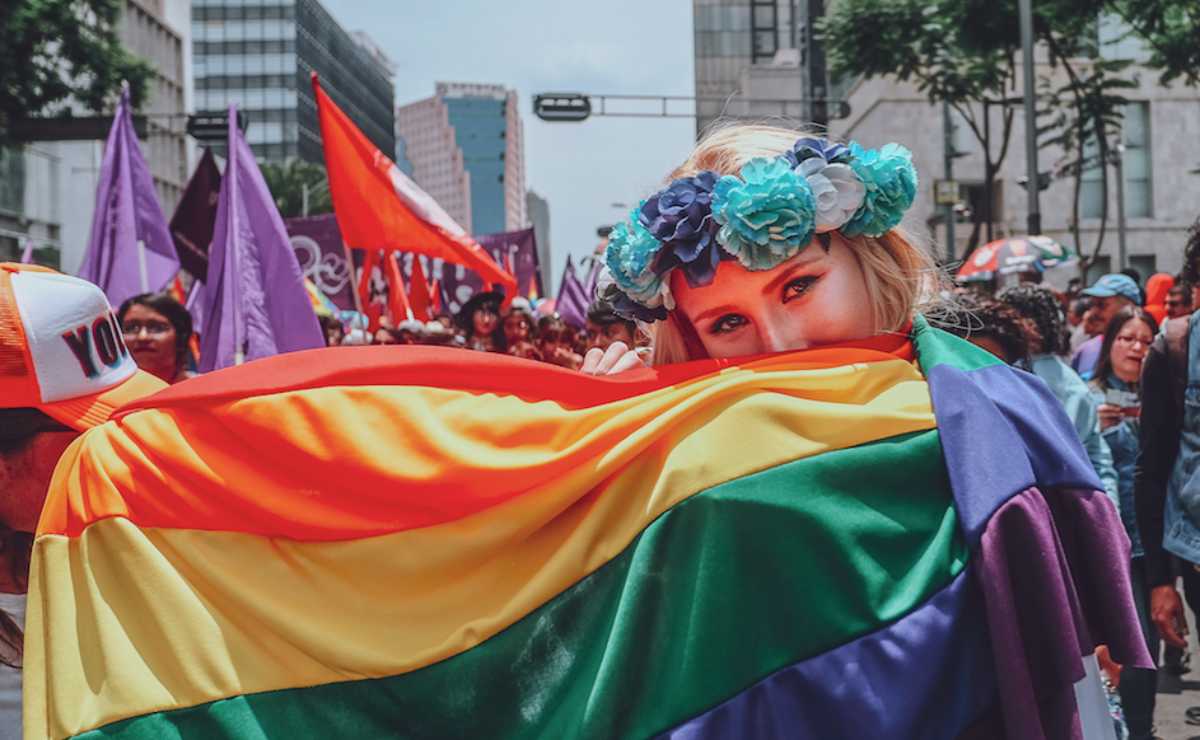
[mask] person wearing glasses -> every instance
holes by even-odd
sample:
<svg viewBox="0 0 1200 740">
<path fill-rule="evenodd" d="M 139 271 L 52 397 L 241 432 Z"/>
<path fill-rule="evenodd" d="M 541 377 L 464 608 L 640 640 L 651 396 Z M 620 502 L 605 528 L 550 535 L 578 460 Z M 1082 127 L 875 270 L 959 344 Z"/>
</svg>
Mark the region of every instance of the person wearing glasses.
<svg viewBox="0 0 1200 740">
<path fill-rule="evenodd" d="M 187 309 L 167 293 L 150 294 L 135 295 L 120 306 L 118 317 L 124 338 L 139 368 L 172 385 L 195 375 L 188 366 L 189 343 L 193 332 L 192 319 Z"/>
<path fill-rule="evenodd" d="M 1103 335 L 1100 355 L 1090 387 L 1098 405 L 1097 409 L 1102 436 L 1112 452 L 1113 464 L 1118 476 L 1119 512 L 1131 545 L 1131 577 L 1134 601 L 1151 656 L 1158 656 L 1158 637 L 1150 622 L 1149 597 L 1143 559 L 1144 551 L 1137 524 L 1134 500 L 1134 483 L 1137 458 L 1140 448 L 1141 377 L 1142 367 L 1158 328 L 1153 316 L 1144 309 L 1132 306 L 1119 310 L 1108 325 Z M 1157 674 L 1154 670 L 1127 668 L 1122 671 L 1119 690 L 1132 740 L 1154 737 L 1153 722 Z"/>
</svg>

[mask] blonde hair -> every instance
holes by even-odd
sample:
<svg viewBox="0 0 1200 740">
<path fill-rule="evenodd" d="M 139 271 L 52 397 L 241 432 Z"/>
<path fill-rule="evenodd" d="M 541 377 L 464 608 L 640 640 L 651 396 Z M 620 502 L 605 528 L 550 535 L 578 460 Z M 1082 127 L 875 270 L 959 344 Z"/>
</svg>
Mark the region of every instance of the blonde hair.
<svg viewBox="0 0 1200 740">
<path fill-rule="evenodd" d="M 899 227 L 877 238 L 863 236 L 844 239 L 853 247 L 851 251 L 861 266 L 868 292 L 875 299 L 871 307 L 876 334 L 894 332 L 905 326 L 917 311 L 938 302 L 943 279 L 928 250 Z M 761 124 L 735 123 L 710 130 L 685 162 L 668 175 L 667 181 L 692 176 L 703 170 L 710 170 L 720 175 L 737 174 L 748 161 L 757 157 L 775 158 L 790 149 L 797 139 L 810 134 L 804 131 Z M 659 365 L 693 360 L 678 321 L 685 319 L 672 313 L 669 318 L 646 328 L 652 339 L 651 365 Z"/>
</svg>

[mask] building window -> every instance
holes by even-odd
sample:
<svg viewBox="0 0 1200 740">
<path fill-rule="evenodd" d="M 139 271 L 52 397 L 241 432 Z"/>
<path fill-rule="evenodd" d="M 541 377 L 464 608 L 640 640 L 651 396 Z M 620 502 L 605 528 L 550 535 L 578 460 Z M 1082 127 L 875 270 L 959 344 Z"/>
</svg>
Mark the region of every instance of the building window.
<svg viewBox="0 0 1200 740">
<path fill-rule="evenodd" d="M 1145 102 L 1134 102 L 1125 105 L 1122 129 L 1125 150 L 1122 161 L 1125 190 L 1125 213 L 1128 218 L 1147 218 L 1153 216 L 1153 193 L 1151 183 L 1152 173 L 1149 104 Z M 1100 163 L 1095 161 L 1098 156 L 1098 147 L 1094 140 L 1084 143 L 1084 161 L 1090 161 L 1094 164 L 1083 172 L 1081 192 L 1081 215 L 1085 218 L 1101 218 L 1105 212 L 1103 177 Z M 1110 177 L 1109 190 L 1115 192 L 1115 184 Z"/>
</svg>

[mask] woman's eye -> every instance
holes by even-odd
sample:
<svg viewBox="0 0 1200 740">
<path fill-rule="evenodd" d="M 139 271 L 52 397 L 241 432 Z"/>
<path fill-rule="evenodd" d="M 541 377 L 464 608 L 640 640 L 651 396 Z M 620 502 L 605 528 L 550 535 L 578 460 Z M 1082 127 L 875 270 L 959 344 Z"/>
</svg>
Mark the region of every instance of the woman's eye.
<svg viewBox="0 0 1200 740">
<path fill-rule="evenodd" d="M 735 314 L 728 314 L 715 321 L 710 328 L 710 332 L 716 334 L 729 333 L 739 328 L 747 323 L 745 317 Z"/>
<path fill-rule="evenodd" d="M 783 293 L 783 300 L 785 303 L 806 293 L 818 282 L 819 277 L 810 275 L 799 277 L 790 281 L 785 285 Z"/>
</svg>

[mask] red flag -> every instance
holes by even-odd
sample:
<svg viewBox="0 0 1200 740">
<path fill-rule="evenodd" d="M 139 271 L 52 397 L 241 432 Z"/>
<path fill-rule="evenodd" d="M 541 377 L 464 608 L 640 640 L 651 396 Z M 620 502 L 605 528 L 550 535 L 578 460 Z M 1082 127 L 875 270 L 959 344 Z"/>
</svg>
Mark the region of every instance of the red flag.
<svg viewBox="0 0 1200 740">
<path fill-rule="evenodd" d="M 389 293 L 389 311 L 391 315 L 393 327 L 398 326 L 400 322 L 413 318 L 413 312 L 408 300 L 398 260 L 399 254 L 388 252 L 384 257 L 386 264 L 385 268 Z"/>
<path fill-rule="evenodd" d="M 312 83 L 317 103 L 331 197 L 344 242 L 352 248 L 400 250 L 423 254 L 472 269 L 485 281 L 504 285 L 509 298 L 516 295 L 516 281 L 512 274 L 503 269 L 428 195 L 409 178 L 363 134 L 321 88 L 317 75 L 313 72 Z"/>
<path fill-rule="evenodd" d="M 370 287 L 373 270 L 378 263 L 380 253 L 376 250 L 366 250 L 362 271 L 358 285 L 358 292 L 362 309 L 368 320 L 368 329 L 372 334 L 378 330 L 382 311 L 378 303 L 373 301 Z"/>
<path fill-rule="evenodd" d="M 434 279 L 429 286 L 429 293 L 431 300 L 431 306 L 430 310 L 431 316 L 441 313 L 442 309 L 442 302 L 440 280 Z"/>
<path fill-rule="evenodd" d="M 416 318 L 426 322 L 431 319 L 432 298 L 429 291 L 429 287 L 420 258 L 415 253 L 412 257 L 412 266 L 410 277 L 409 303 Z"/>
</svg>

